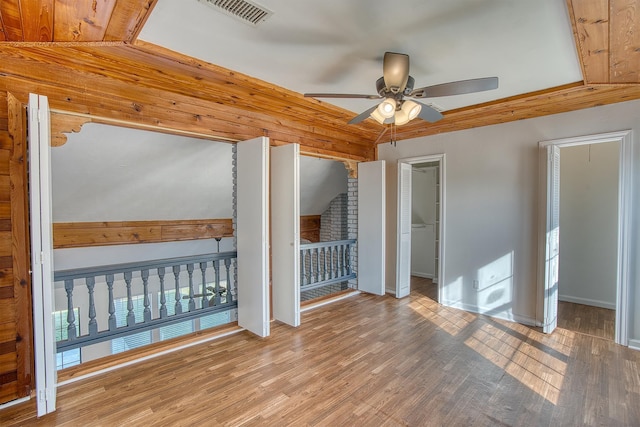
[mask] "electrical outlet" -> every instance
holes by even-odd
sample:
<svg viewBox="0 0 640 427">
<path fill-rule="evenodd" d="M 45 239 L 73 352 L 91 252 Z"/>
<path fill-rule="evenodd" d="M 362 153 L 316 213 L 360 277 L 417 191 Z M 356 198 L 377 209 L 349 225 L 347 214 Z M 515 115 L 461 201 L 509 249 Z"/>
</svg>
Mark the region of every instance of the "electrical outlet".
<svg viewBox="0 0 640 427">
<path fill-rule="evenodd" d="M 479 281 L 477 280 L 473 280 L 473 289 L 478 290 L 479 288 Z"/>
</svg>

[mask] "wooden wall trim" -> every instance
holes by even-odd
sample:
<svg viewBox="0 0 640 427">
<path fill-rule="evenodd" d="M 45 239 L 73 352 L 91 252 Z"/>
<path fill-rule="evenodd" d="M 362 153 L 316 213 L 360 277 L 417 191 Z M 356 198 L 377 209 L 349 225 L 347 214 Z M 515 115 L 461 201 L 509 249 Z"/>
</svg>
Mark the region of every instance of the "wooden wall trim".
<svg viewBox="0 0 640 427">
<path fill-rule="evenodd" d="M 305 216 L 300 216 L 300 234 L 301 238 L 306 239 L 312 242 L 320 242 L 321 215 L 309 215 Z"/>
<path fill-rule="evenodd" d="M 17 394 L 16 398 L 28 396 L 34 386 L 35 376 L 34 376 L 32 308 L 30 269 L 30 235 L 28 225 L 27 162 L 26 113 L 25 106 L 9 92 L 7 96 L 8 112 L 8 132 L 13 143 L 9 162 L 12 250 L 12 269 L 16 332 L 15 336 L 17 360 Z"/>
<path fill-rule="evenodd" d="M 209 239 L 220 237 L 233 237 L 232 219 L 201 219 L 197 220 L 165 220 L 143 221 L 97 222 L 53 223 L 53 241 L 54 249 L 67 248 L 118 245 L 142 243 L 157 243 L 188 240 Z"/>
<path fill-rule="evenodd" d="M 189 240 L 208 239 L 219 237 L 233 237 L 232 219 L 205 219 L 201 220 L 174 220 L 99 222 L 53 223 L 54 249 L 100 246 L 145 243 L 154 243 Z M 321 215 L 307 215 L 300 218 L 301 237 L 317 243 L 320 239 L 320 231 Z"/>
</svg>

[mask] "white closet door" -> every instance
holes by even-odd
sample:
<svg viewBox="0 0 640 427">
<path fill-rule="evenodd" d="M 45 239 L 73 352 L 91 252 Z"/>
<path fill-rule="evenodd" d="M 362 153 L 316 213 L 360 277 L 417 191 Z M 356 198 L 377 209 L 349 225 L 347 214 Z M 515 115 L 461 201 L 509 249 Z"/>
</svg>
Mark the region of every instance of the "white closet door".
<svg viewBox="0 0 640 427">
<path fill-rule="evenodd" d="M 51 187 L 50 142 L 50 117 L 47 97 L 29 94 L 29 167 L 31 231 L 32 275 L 34 338 L 34 348 L 37 413 L 39 417 L 56 410 L 56 384 L 57 380 L 56 363 L 56 347 L 53 330 L 52 314 L 54 310 L 53 291 L 53 257 L 52 234 Z"/>
<path fill-rule="evenodd" d="M 385 161 L 375 161 L 358 163 L 358 238 L 357 243 L 358 253 L 357 262 L 358 290 L 379 295 L 385 295 Z"/>
<path fill-rule="evenodd" d="M 269 291 L 269 212 L 268 208 L 269 170 L 269 138 L 262 137 L 251 140 L 237 143 L 237 233 L 238 325 L 262 337 L 270 335 Z"/>
<path fill-rule="evenodd" d="M 397 242 L 397 261 L 396 284 L 396 298 L 401 298 L 409 295 L 410 291 L 411 263 L 411 239 L 412 225 L 411 221 L 412 171 L 412 165 L 405 163 L 398 163 L 398 187 Z"/>
<path fill-rule="evenodd" d="M 273 315 L 275 319 L 295 327 L 300 326 L 300 242 L 299 161 L 299 144 L 289 144 L 271 148 L 271 203 L 272 259 L 272 295 Z"/>
<path fill-rule="evenodd" d="M 546 240 L 545 267 L 544 319 L 543 333 L 551 333 L 557 326 L 558 298 L 559 247 L 559 238 L 560 174 L 560 147 L 553 145 L 547 146 L 547 181 L 552 184 L 547 186 Z"/>
</svg>

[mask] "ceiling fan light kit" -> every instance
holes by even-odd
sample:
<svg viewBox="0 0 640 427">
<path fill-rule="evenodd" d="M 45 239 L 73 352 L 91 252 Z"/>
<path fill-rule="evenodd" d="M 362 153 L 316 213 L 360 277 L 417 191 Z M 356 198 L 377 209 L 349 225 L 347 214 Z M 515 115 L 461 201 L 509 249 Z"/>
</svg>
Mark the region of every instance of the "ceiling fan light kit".
<svg viewBox="0 0 640 427">
<path fill-rule="evenodd" d="M 392 97 L 387 98 L 379 104 L 377 110 L 382 117 L 386 118 L 390 118 L 394 116 L 396 110 L 397 104 L 396 100 Z"/>
<path fill-rule="evenodd" d="M 401 108 L 397 110 L 395 114 L 395 118 L 394 122 L 396 126 L 404 125 L 418 116 L 421 110 L 422 106 L 418 103 L 410 100 L 405 100 L 402 104 Z"/>
<path fill-rule="evenodd" d="M 377 95 L 315 93 L 306 93 L 304 97 L 329 98 L 383 99 L 380 104 L 365 111 L 352 119 L 348 124 L 356 124 L 370 117 L 381 124 L 403 125 L 417 117 L 428 122 L 436 122 L 444 117 L 436 108 L 411 100 L 407 100 L 403 98 L 424 98 L 442 96 L 458 95 L 496 89 L 498 85 L 498 77 L 472 79 L 452 82 L 414 89 L 414 79 L 409 74 L 409 55 L 386 51 L 383 61 L 383 76 L 376 81 Z"/>
</svg>

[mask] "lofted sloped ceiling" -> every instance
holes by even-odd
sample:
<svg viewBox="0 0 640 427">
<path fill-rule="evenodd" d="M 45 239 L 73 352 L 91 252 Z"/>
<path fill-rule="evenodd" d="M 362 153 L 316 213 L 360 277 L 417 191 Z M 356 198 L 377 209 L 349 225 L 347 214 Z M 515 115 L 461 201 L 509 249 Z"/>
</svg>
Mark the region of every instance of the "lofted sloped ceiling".
<svg viewBox="0 0 640 427">
<path fill-rule="evenodd" d="M 274 144 L 299 142 L 304 152 L 343 159 L 361 160 L 374 158 L 376 143 L 389 142 L 388 128 L 368 119 L 356 126 L 345 125 L 359 107 L 305 98 L 299 92 L 316 90 L 318 81 L 300 72 L 297 78 L 309 80 L 308 87 L 294 82 L 296 75 L 280 65 L 285 81 L 274 83 L 260 67 L 239 70 L 222 67 L 245 55 L 262 57 L 264 70 L 277 68 L 280 59 L 265 52 L 256 32 L 251 37 L 255 47 L 247 51 L 210 57 L 170 43 L 182 40 L 175 29 L 186 28 L 203 37 L 198 44 L 224 43 L 221 25 L 193 26 L 198 14 L 212 13 L 212 20 L 228 19 L 197 0 L 32 0 L 3 0 L 0 4 L 0 86 L 24 100 L 30 90 L 48 95 L 53 109 L 74 115 L 59 114 L 53 125 L 58 132 L 76 130 L 87 121 L 149 127 L 216 139 L 235 141 L 264 135 L 270 136 Z M 544 22 L 534 21 L 540 41 L 550 25 L 568 35 L 569 50 L 563 38 L 557 42 L 565 49 L 559 52 L 551 41 L 501 53 L 510 61 L 495 72 L 510 90 L 445 106 L 444 119 L 432 124 L 417 120 L 397 128 L 397 140 L 547 115 L 640 98 L 639 0 L 545 0 L 541 2 L 516 2 L 505 0 L 458 0 L 438 6 L 440 22 L 431 22 L 432 27 L 446 28 L 448 20 L 465 18 L 454 26 L 460 33 L 460 40 L 451 32 L 427 55 L 428 63 L 420 64 L 420 55 L 412 54 L 412 65 L 423 75 L 415 79 L 425 85 L 443 82 L 429 80 L 430 69 L 435 70 L 439 55 L 450 57 L 462 45 L 482 36 L 476 22 L 488 19 L 494 27 L 502 21 L 513 20 L 503 28 L 529 27 L 532 16 L 521 16 L 525 4 L 533 14 L 538 7 L 556 11 Z M 334 59 L 354 58 L 356 75 L 363 65 L 373 77 L 379 74 L 380 60 L 371 56 L 374 51 L 379 55 L 386 49 L 402 50 L 402 41 L 396 37 L 409 23 L 400 19 L 396 25 L 379 26 L 395 44 L 369 46 L 366 39 L 385 40 L 385 34 L 356 34 L 343 23 L 374 15 L 369 10 L 389 10 L 385 2 L 347 2 L 329 1 L 320 3 L 335 9 L 335 28 L 285 27 L 300 30 L 284 40 L 278 32 L 262 38 L 272 46 L 283 45 L 285 50 L 300 55 L 300 61 L 311 61 L 325 41 L 316 34 L 335 35 Z M 546 67 L 575 60 L 577 72 L 547 83 L 525 85 L 539 73 L 519 71 L 519 78 L 505 77 L 507 70 L 545 49 L 556 52 Z M 491 69 L 485 66 L 486 58 L 501 58 L 480 53 L 468 67 L 474 72 Z M 451 80 L 485 76 L 465 75 L 465 70 L 447 68 L 441 79 Z M 314 16 L 312 5 L 320 2 L 295 2 L 298 13 Z M 276 9 L 291 3 L 275 0 L 263 0 Z M 246 33 L 255 30 L 237 22 L 239 32 Z M 512 35 L 495 31 L 496 40 L 508 38 Z M 184 13 L 170 13 L 168 23 L 166 12 L 178 6 Z M 370 6 L 358 15 L 353 5 Z M 485 49 L 501 52 L 502 45 L 496 44 Z M 357 58 L 364 45 L 367 58 Z M 277 24 L 278 9 L 269 20 Z M 324 67 L 330 60 L 325 57 L 318 63 Z M 426 4 L 407 0 L 407 5 Z M 352 73 L 338 69 L 336 75 Z M 207 38 L 218 31 L 220 38 Z M 351 12 L 345 19 L 343 9 Z M 516 80 L 523 82 L 519 91 Z"/>
</svg>

